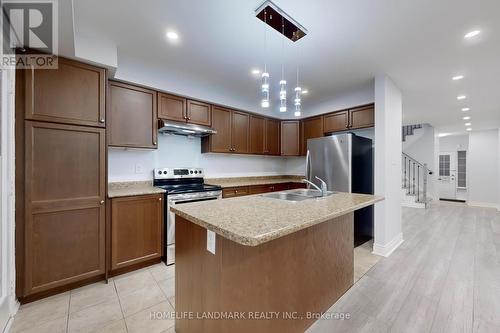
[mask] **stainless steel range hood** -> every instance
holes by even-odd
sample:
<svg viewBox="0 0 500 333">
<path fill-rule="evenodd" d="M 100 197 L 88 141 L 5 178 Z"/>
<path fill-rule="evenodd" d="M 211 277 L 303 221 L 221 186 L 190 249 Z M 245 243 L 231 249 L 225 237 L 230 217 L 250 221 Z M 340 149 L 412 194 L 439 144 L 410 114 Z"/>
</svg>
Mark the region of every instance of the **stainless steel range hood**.
<svg viewBox="0 0 500 333">
<path fill-rule="evenodd" d="M 189 136 L 201 137 L 210 135 L 218 133 L 217 131 L 209 127 L 200 125 L 186 123 L 184 122 L 179 122 L 161 119 L 159 119 L 158 122 L 159 133 L 166 133 L 178 135 Z"/>
</svg>

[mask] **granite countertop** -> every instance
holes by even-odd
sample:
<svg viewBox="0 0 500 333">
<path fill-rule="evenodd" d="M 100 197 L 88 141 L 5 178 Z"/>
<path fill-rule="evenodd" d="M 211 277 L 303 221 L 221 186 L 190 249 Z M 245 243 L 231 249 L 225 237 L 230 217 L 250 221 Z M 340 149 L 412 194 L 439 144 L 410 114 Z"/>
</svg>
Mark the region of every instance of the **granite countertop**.
<svg viewBox="0 0 500 333">
<path fill-rule="evenodd" d="M 206 184 L 214 185 L 218 185 L 224 188 L 244 186 L 264 185 L 281 183 L 296 182 L 300 183 L 305 176 L 297 176 L 293 175 L 287 176 L 282 176 L 266 176 L 244 177 L 218 178 L 205 179 Z"/>
<path fill-rule="evenodd" d="M 198 225 L 214 232 L 237 243 L 248 246 L 256 246 L 346 214 L 373 204 L 382 200 L 382 197 L 370 195 L 338 192 L 328 197 L 316 198 L 295 202 L 269 198 L 257 195 L 202 202 L 188 203 L 172 207 L 170 211 Z"/>
<path fill-rule="evenodd" d="M 164 193 L 167 191 L 157 187 L 152 186 L 152 181 L 133 181 L 131 182 L 114 182 L 108 184 L 108 197 L 111 198 L 132 196 L 153 194 Z"/>
</svg>

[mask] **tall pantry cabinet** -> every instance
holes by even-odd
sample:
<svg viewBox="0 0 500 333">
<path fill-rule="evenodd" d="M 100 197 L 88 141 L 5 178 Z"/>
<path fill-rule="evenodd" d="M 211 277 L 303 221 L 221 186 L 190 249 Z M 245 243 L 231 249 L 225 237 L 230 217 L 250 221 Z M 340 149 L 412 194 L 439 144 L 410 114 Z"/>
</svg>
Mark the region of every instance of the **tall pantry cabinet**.
<svg viewBox="0 0 500 333">
<path fill-rule="evenodd" d="M 106 141 L 106 123 L 105 100 L 106 74 L 104 69 L 60 58 L 58 69 L 39 69 L 17 70 L 16 81 L 16 251 L 17 295 L 22 301 L 52 292 L 66 289 L 103 277 L 105 273 L 105 245 Z"/>
</svg>

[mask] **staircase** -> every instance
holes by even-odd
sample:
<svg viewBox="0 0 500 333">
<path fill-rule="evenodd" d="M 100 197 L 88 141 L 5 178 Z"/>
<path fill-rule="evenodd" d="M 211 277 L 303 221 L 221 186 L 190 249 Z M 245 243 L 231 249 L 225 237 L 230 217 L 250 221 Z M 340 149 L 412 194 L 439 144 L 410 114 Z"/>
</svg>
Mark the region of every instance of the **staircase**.
<svg viewBox="0 0 500 333">
<path fill-rule="evenodd" d="M 413 135 L 415 130 L 418 129 L 422 128 L 422 124 L 418 124 L 416 125 L 407 125 L 402 127 L 402 141 L 404 142 L 406 141 L 406 137 L 410 135 Z"/>
<path fill-rule="evenodd" d="M 430 201 L 427 194 L 427 183 L 428 175 L 432 175 L 432 171 L 428 169 L 426 164 L 422 164 L 410 156 L 402 152 L 402 177 L 403 175 L 402 184 L 402 205 L 406 207 L 421 208 L 425 209 Z"/>
</svg>

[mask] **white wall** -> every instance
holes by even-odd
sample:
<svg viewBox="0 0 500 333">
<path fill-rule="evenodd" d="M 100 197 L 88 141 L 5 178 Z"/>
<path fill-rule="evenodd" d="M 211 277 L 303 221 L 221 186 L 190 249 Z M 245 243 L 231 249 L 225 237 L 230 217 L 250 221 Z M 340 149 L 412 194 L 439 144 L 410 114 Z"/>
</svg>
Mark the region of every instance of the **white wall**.
<svg viewBox="0 0 500 333">
<path fill-rule="evenodd" d="M 459 150 L 468 150 L 469 144 L 469 135 L 465 134 L 463 135 L 453 135 L 442 137 L 439 138 L 439 152 L 455 152 Z"/>
<path fill-rule="evenodd" d="M 108 159 L 108 176 L 109 182 L 129 181 L 152 180 L 152 170 L 156 167 L 203 167 L 207 178 L 220 177 L 257 176 L 291 174 L 289 175 L 302 174 L 299 163 L 287 169 L 287 159 L 282 157 L 245 155 L 219 154 L 201 154 L 201 146 L 200 139 L 173 135 L 158 135 L 158 150 L 118 149 L 110 149 Z M 136 173 L 136 165 L 140 170 Z M 301 158 L 293 158 L 299 160 Z"/>
<path fill-rule="evenodd" d="M 469 138 L 469 204 L 476 205 L 498 207 L 499 195 L 499 160 L 499 135 L 498 130 L 490 130 L 488 131 L 474 131 L 470 133 Z"/>
<path fill-rule="evenodd" d="M 402 213 L 401 208 L 401 163 L 402 144 L 401 137 L 402 115 L 402 96 L 401 92 L 391 79 L 382 75 L 376 77 L 375 82 L 375 194 L 382 196 L 386 199 L 375 205 L 374 244 L 374 253 L 387 256 L 402 243 L 403 239 L 401 224 Z"/>
</svg>

